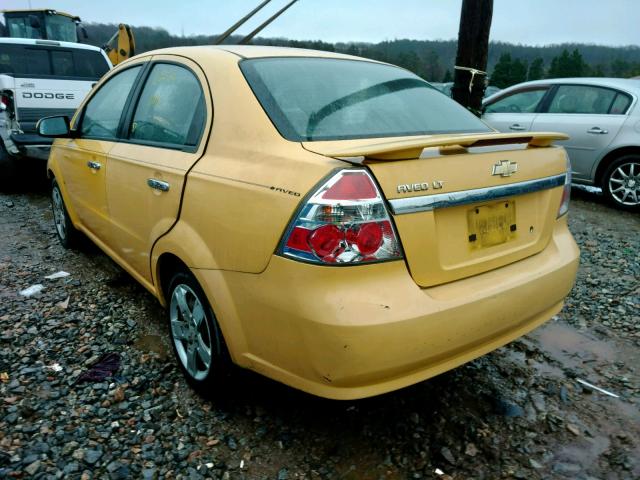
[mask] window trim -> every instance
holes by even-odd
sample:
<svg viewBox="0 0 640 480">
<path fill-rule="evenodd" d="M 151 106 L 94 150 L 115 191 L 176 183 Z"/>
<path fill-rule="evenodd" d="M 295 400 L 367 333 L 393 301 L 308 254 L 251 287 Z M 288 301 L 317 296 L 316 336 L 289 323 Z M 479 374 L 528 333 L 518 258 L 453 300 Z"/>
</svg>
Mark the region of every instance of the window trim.
<svg viewBox="0 0 640 480">
<path fill-rule="evenodd" d="M 540 112 L 549 115 L 604 115 L 627 116 L 630 111 L 635 99 L 634 96 L 626 92 L 613 87 L 602 85 L 598 85 L 579 83 L 559 83 L 553 85 L 551 93 L 544 106 L 545 108 Z M 548 112 L 549 108 L 559 89 L 565 86 L 587 87 L 603 89 L 613 91 L 615 94 L 605 113 L 588 113 L 580 112 L 582 113 Z M 617 95 L 622 95 L 627 97 L 630 101 L 626 109 L 623 113 L 614 114 L 610 113 L 612 107 L 615 102 Z"/>
<path fill-rule="evenodd" d="M 78 115 L 78 119 L 73 126 L 73 131 L 76 133 L 75 138 L 90 140 L 98 140 L 115 142 L 120 140 L 119 136 L 122 125 L 124 114 L 127 110 L 130 102 L 143 74 L 148 67 L 148 61 L 131 65 L 116 71 L 102 82 L 95 91 L 90 93 L 90 97 L 86 101 L 82 107 L 81 111 Z M 125 100 L 125 104 L 119 119 L 115 137 L 89 136 L 82 135 L 82 125 L 84 120 L 87 107 L 101 89 L 117 76 L 128 70 L 141 67 L 140 71 L 136 77 L 133 86 Z"/>
<path fill-rule="evenodd" d="M 176 61 L 163 59 L 147 62 L 146 68 L 136 85 L 132 90 L 133 94 L 128 100 L 118 130 L 118 142 L 159 148 L 163 148 L 191 153 L 195 153 L 199 150 L 207 124 L 208 116 L 206 105 L 205 90 L 196 72 L 186 64 Z M 134 139 L 129 138 L 130 127 L 142 93 L 149 77 L 155 66 L 161 64 L 174 65 L 188 70 L 195 78 L 200 88 L 202 95 L 202 100 L 205 104 L 204 114 L 205 114 L 195 145 L 185 145 L 166 142 L 159 142 L 146 140 Z"/>
<path fill-rule="evenodd" d="M 538 85 L 532 85 L 510 91 L 505 93 L 484 106 L 485 114 L 531 114 L 540 113 L 546 105 L 547 99 L 553 89 L 553 85 L 545 84 Z M 517 94 L 534 91 L 536 90 L 544 90 L 545 92 L 539 101 L 534 111 L 532 112 L 490 112 L 486 111 L 487 108 L 502 100 Z"/>
</svg>

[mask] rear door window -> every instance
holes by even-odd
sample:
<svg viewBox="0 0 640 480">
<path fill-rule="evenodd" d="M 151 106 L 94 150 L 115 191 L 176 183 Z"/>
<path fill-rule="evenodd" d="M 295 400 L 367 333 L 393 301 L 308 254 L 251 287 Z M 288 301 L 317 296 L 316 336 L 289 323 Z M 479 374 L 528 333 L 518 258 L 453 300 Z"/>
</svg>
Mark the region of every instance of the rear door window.
<svg viewBox="0 0 640 480">
<path fill-rule="evenodd" d="M 558 88 L 548 108 L 548 113 L 577 114 L 607 114 L 613 102 L 617 92 L 613 90 L 594 86 L 576 85 L 561 85 Z"/>
<path fill-rule="evenodd" d="M 186 68 L 173 64 L 160 64 L 154 66 L 145 84 L 136 108 L 130 128 L 130 139 L 145 142 L 168 144 L 182 146 L 197 146 L 201 133 L 204 127 L 205 113 L 206 112 L 203 93 L 200 83 L 194 74 Z"/>
<path fill-rule="evenodd" d="M 84 111 L 80 131 L 82 138 L 116 139 L 118 128 L 126 101 L 141 70 L 142 66 L 136 66 L 117 74 L 108 80 L 92 97 L 88 102 Z"/>
</svg>

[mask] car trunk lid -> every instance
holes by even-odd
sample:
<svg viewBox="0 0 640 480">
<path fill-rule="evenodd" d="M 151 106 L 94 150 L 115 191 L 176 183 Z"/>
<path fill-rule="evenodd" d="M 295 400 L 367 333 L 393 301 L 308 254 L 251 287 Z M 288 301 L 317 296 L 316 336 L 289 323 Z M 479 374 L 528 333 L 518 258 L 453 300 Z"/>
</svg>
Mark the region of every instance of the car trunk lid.
<svg viewBox="0 0 640 480">
<path fill-rule="evenodd" d="M 566 156 L 563 149 L 551 146 L 553 141 L 567 139 L 562 133 L 529 133 L 525 134 L 436 135 L 390 139 L 375 139 L 303 143 L 304 148 L 326 156 L 366 165 L 375 177 L 390 205 L 411 274 L 418 285 L 425 287 L 445 283 L 491 270 L 540 252 L 549 242 L 561 200 L 566 171 Z"/>
</svg>

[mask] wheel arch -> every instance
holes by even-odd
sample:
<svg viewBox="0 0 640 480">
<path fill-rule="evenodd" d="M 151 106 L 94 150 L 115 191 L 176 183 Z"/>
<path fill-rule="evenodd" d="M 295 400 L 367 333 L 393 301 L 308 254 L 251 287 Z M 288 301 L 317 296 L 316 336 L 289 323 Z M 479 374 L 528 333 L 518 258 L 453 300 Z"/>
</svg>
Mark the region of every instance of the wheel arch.
<svg viewBox="0 0 640 480">
<path fill-rule="evenodd" d="M 156 285 L 157 297 L 161 304 L 166 308 L 168 307 L 168 294 L 167 289 L 173 275 L 177 272 L 183 270 L 192 274 L 204 292 L 216 318 L 229 353 L 235 363 L 242 364 L 242 355 L 247 349 L 247 343 L 244 332 L 238 319 L 238 315 L 233 298 L 226 280 L 223 271 L 215 269 L 199 269 L 188 266 L 193 264 L 188 257 L 182 253 L 177 254 L 171 251 L 164 250 L 159 254 L 154 253 L 155 264 L 153 269 L 154 283 Z"/>
<path fill-rule="evenodd" d="M 606 153 L 604 157 L 598 162 L 594 176 L 594 184 L 603 187 L 602 182 L 604 174 L 611 163 L 625 155 L 640 155 L 640 146 L 632 145 L 628 146 L 620 147 Z"/>
</svg>

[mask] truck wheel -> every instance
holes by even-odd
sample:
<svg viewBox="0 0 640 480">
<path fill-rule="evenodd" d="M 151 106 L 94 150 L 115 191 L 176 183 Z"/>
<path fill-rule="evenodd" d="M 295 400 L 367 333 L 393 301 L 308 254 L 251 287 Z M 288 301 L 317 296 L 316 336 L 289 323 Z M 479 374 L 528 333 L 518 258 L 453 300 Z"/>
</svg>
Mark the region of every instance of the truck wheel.
<svg viewBox="0 0 640 480">
<path fill-rule="evenodd" d="M 57 181 L 53 178 L 51 186 L 51 197 L 55 228 L 59 240 L 62 246 L 66 249 L 72 248 L 78 244 L 79 233 L 73 225 L 69 216 Z"/>
<path fill-rule="evenodd" d="M 602 190 L 604 195 L 610 204 L 615 207 L 624 210 L 635 212 L 640 212 L 640 155 L 625 155 L 612 162 L 605 172 L 602 183 Z"/>
<path fill-rule="evenodd" d="M 16 157 L 9 154 L 2 143 L 0 141 L 0 188 L 4 191 L 9 191 L 14 189 L 18 178 L 18 161 Z"/>
<path fill-rule="evenodd" d="M 169 328 L 173 350 L 179 365 L 189 384 L 204 397 L 211 397 L 227 379 L 231 363 L 225 342 L 222 333 L 205 294 L 193 275 L 186 271 L 178 271 L 172 278 L 169 284 L 167 299 Z"/>
</svg>

